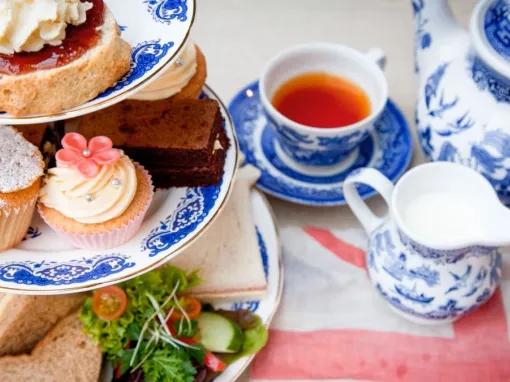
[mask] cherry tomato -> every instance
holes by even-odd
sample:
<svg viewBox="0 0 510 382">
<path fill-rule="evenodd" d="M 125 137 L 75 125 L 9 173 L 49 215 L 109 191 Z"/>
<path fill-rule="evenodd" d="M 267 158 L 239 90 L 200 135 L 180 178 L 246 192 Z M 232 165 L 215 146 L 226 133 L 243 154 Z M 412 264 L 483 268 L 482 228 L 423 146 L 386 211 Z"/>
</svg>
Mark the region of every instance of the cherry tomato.
<svg viewBox="0 0 510 382">
<path fill-rule="evenodd" d="M 220 359 L 211 352 L 209 352 L 205 355 L 204 362 L 205 366 L 209 369 L 214 372 L 220 372 L 224 370 L 226 366 Z"/>
<path fill-rule="evenodd" d="M 185 296 L 180 298 L 179 302 L 182 308 L 184 309 L 190 320 L 194 320 L 198 318 L 201 312 L 202 307 L 200 301 L 190 296 Z M 178 308 L 174 308 L 174 310 L 170 318 L 170 321 L 177 321 L 184 317 L 181 312 Z"/>
<path fill-rule="evenodd" d="M 173 324 L 174 321 L 170 320 L 172 319 L 170 318 L 166 321 L 166 325 L 171 335 L 174 336 L 178 333 L 177 332 L 174 327 Z"/>
<path fill-rule="evenodd" d="M 120 318 L 125 311 L 127 306 L 127 296 L 123 289 L 117 286 L 109 286 L 93 291 L 92 307 L 93 311 L 100 319 L 110 321 Z"/>
</svg>

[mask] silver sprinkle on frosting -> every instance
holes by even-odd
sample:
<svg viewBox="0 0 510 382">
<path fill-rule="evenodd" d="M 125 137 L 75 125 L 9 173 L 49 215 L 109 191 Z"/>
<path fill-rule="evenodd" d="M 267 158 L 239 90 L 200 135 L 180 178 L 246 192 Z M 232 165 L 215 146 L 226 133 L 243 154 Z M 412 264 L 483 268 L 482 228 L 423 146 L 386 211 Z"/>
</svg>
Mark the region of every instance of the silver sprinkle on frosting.
<svg viewBox="0 0 510 382">
<path fill-rule="evenodd" d="M 84 157 L 90 157 L 91 153 L 89 149 L 87 148 L 83 150 L 82 153 Z"/>
<path fill-rule="evenodd" d="M 119 187 L 122 183 L 120 179 L 116 178 L 114 178 L 111 182 L 111 184 L 115 187 Z"/>
<path fill-rule="evenodd" d="M 95 195 L 89 194 L 88 193 L 85 197 L 85 199 L 87 202 L 91 202 L 95 199 L 94 196 Z"/>
</svg>

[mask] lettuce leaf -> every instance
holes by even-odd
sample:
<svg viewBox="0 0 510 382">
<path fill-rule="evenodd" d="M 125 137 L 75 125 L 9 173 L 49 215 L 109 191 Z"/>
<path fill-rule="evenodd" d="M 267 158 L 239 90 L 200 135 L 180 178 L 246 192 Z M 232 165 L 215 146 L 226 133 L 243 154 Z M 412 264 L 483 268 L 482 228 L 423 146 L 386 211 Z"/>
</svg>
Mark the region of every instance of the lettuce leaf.
<svg viewBox="0 0 510 382">
<path fill-rule="evenodd" d="M 268 338 L 268 331 L 262 321 L 260 317 L 255 316 L 256 324 L 252 328 L 245 330 L 245 339 L 240 356 L 252 355 L 257 353 L 266 345 Z"/>
<path fill-rule="evenodd" d="M 250 318 L 251 322 L 250 327 L 244 330 L 244 334 L 245 336 L 243 345 L 241 351 L 237 353 L 233 354 L 226 354 L 221 356 L 221 359 L 228 364 L 232 363 L 240 358 L 258 353 L 267 343 L 268 339 L 268 331 L 261 318 L 251 313 Z"/>
<path fill-rule="evenodd" d="M 196 371 L 187 354 L 183 351 L 167 347 L 156 350 L 147 360 L 142 366 L 144 374 L 144 381 L 149 382 L 164 382 L 168 381 L 179 382 L 193 382 Z"/>
<path fill-rule="evenodd" d="M 117 320 L 111 321 L 107 321 L 99 319 L 92 310 L 92 298 L 87 298 L 83 306 L 80 314 L 80 318 L 84 326 L 84 330 L 99 344 L 103 352 L 107 354 L 108 359 L 112 360 L 121 357 L 125 346 L 129 341 L 132 336 L 136 335 L 133 331 L 133 325 L 134 313 L 128 308 L 124 314 Z M 137 334 L 141 332 L 138 330 Z"/>
</svg>

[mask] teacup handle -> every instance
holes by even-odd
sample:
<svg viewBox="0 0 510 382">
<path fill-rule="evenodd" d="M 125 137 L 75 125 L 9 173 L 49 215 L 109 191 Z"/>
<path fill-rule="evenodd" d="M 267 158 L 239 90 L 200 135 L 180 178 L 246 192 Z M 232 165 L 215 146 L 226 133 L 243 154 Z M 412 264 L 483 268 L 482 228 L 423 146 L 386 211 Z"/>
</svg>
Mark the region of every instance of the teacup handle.
<svg viewBox="0 0 510 382">
<path fill-rule="evenodd" d="M 370 48 L 365 54 L 365 56 L 375 63 L 382 69 L 384 70 L 386 63 L 386 56 L 383 50 L 379 48 Z"/>
<path fill-rule="evenodd" d="M 367 185 L 373 188 L 381 195 L 389 206 L 394 187 L 391 181 L 375 169 L 369 168 L 362 168 L 347 177 L 343 184 L 343 191 L 347 203 L 366 231 L 370 235 L 376 229 L 383 224 L 388 217 L 389 213 L 382 217 L 375 215 L 361 198 L 355 185 L 362 184 Z"/>
</svg>

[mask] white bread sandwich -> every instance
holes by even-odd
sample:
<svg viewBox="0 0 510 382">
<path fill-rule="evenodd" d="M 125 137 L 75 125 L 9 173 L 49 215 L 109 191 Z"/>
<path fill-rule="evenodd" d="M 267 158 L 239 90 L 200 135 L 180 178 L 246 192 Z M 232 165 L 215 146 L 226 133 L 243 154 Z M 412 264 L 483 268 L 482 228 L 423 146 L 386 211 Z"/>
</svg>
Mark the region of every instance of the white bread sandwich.
<svg viewBox="0 0 510 382">
<path fill-rule="evenodd" d="M 188 250 L 171 260 L 171 264 L 189 271 L 197 270 L 202 282 L 191 290 L 192 294 L 202 300 L 211 301 L 243 297 L 256 297 L 265 294 L 267 286 L 251 209 L 250 197 L 251 189 L 260 175 L 259 171 L 254 167 L 248 165 L 240 169 L 236 178 L 233 191 L 221 214 L 210 228 Z"/>
<path fill-rule="evenodd" d="M 18 116 L 53 114 L 85 103 L 116 83 L 121 77 L 129 71 L 131 60 L 131 47 L 120 37 L 120 30 L 111 12 L 101 0 L 91 0 L 82 3 L 78 0 L 34 0 L 25 4 L 10 0 L 3 0 L 0 4 L 0 14 L 4 11 L 2 7 L 29 7 L 18 12 L 12 12 L 12 18 L 0 17 L 0 53 L 9 52 L 0 56 L 0 110 Z M 80 53 L 74 53 L 72 45 L 78 46 L 81 41 L 77 38 L 73 41 L 72 34 L 76 25 L 81 26 L 95 7 L 103 12 L 102 23 L 91 32 L 97 34 L 90 46 L 83 45 Z M 48 21 L 41 16 L 41 6 L 70 7 L 83 6 L 87 4 L 81 11 L 80 18 L 71 20 L 66 14 L 53 22 L 51 30 L 61 28 L 58 36 L 52 39 L 46 36 L 49 33 L 42 28 Z M 37 53 L 43 56 L 56 47 L 62 46 L 62 59 L 48 60 L 38 62 Z M 22 30 L 28 25 L 35 25 L 31 36 L 45 36 L 35 40 L 31 37 L 26 41 L 20 39 L 13 30 Z M 34 57 L 35 63 L 29 68 L 11 64 L 20 55 L 27 57 Z M 14 73 L 11 68 L 18 68 Z"/>
<path fill-rule="evenodd" d="M 47 382 L 97 382 L 99 378 L 102 359 L 102 354 L 99 348 L 87 334 L 85 334 L 77 313 L 73 313 L 59 322 L 36 346 L 30 355 L 6 356 L 0 358 L 0 382 L 26 382 L 30 381 Z"/>
<path fill-rule="evenodd" d="M 5 294 L 0 296 L 0 356 L 9 354 L 12 355 L 31 351 L 35 344 L 45 336 L 57 322 L 79 308 L 82 304 L 86 296 L 85 294 L 79 294 L 60 296 L 26 296 Z M 0 381 L 4 380 L 0 377 Z"/>
</svg>

